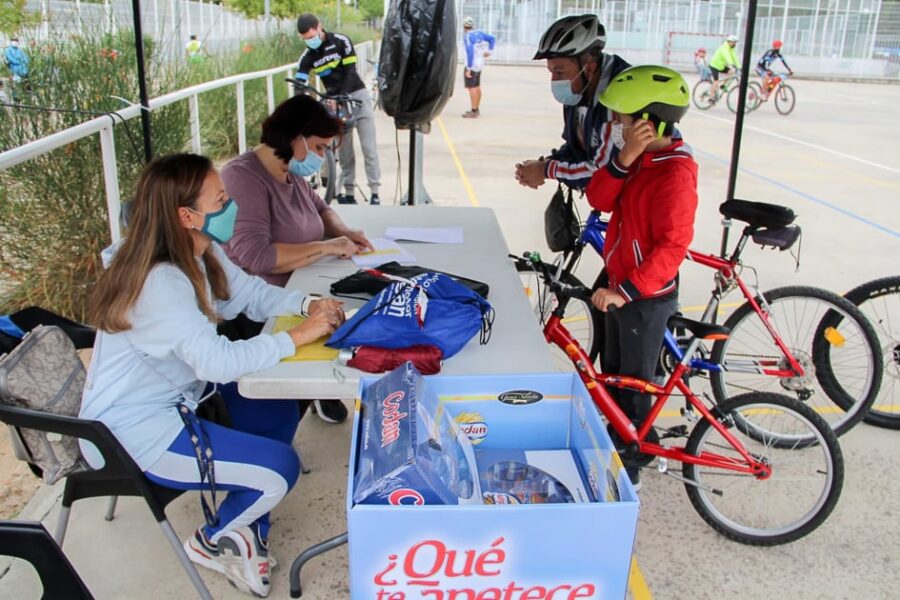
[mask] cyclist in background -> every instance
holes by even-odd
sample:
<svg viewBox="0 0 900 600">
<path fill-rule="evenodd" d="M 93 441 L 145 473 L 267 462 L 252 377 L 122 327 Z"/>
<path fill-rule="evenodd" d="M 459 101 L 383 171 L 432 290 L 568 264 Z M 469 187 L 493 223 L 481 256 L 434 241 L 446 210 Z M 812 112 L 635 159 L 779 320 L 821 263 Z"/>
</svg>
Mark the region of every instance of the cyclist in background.
<svg viewBox="0 0 900 600">
<path fill-rule="evenodd" d="M 379 194 L 381 172 L 377 152 L 374 112 L 372 97 L 356 71 L 357 56 L 351 40 L 343 34 L 325 31 L 316 16 L 311 13 L 304 13 L 298 18 L 297 29 L 307 48 L 300 57 L 296 79 L 307 85 L 310 73 L 316 75 L 325 87 L 328 95 L 349 95 L 361 103 L 353 109 L 353 120 L 345 124 L 344 136 L 338 150 L 338 157 L 341 169 L 341 183 L 345 192 L 337 196 L 338 204 L 356 204 L 355 196 L 356 166 L 353 139 L 353 129 L 358 132 L 365 164 L 365 170 L 371 194 L 369 201 L 371 205 L 380 205 Z"/>
<path fill-rule="evenodd" d="M 712 75 L 707 60 L 707 53 L 705 48 L 701 47 L 694 52 L 694 65 L 702 81 L 712 81 Z"/>
<path fill-rule="evenodd" d="M 537 188 L 547 179 L 554 179 L 573 188 L 582 189 L 587 185 L 593 173 L 606 164 L 615 148 L 611 139 L 610 112 L 596 101 L 597 94 L 605 90 L 611 78 L 631 65 L 617 55 L 602 53 L 606 43 L 605 29 L 596 15 L 565 16 L 553 23 L 542 36 L 534 60 L 545 59 L 551 75 L 551 90 L 554 97 L 563 107 L 564 128 L 562 135 L 564 142 L 558 149 L 551 151 L 549 157 L 522 161 L 516 165 L 516 179 L 523 186 Z"/>
<path fill-rule="evenodd" d="M 782 65 L 787 69 L 789 74 L 793 75 L 793 72 L 786 62 L 781 52 L 783 44 L 782 40 L 773 40 L 770 50 L 769 48 L 758 61 L 756 67 L 757 72 L 763 80 L 763 92 L 765 100 L 774 86 L 773 80 L 774 74 L 770 67 L 776 59 L 781 61 Z"/>
<path fill-rule="evenodd" d="M 737 36 L 733 35 L 729 35 L 720 47 L 715 52 L 709 64 L 713 80 L 714 97 L 718 97 L 719 90 L 721 83 L 718 76 L 723 73 L 726 74 L 739 71 L 740 67 L 736 54 L 735 47 L 739 40 Z"/>
<path fill-rule="evenodd" d="M 624 144 L 615 157 L 593 175 L 586 189 L 587 200 L 596 211 L 612 212 L 603 253 L 609 282 L 593 292 L 592 304 L 606 314 L 603 371 L 650 380 L 654 376 L 668 318 L 677 311 L 678 271 L 693 236 L 694 218 L 698 202 L 697 185 L 697 166 L 689 146 L 674 137 L 676 123 L 686 114 L 690 100 L 687 83 L 680 74 L 666 67 L 644 64 L 621 72 L 600 95 L 599 102 L 613 112 L 616 127 L 623 131 Z M 610 392 L 627 416 L 639 427 L 649 414 L 652 397 L 632 390 L 610 388 Z M 633 484 L 639 485 L 639 467 L 625 464 Z"/>
<path fill-rule="evenodd" d="M 489 57 L 495 46 L 495 37 L 485 32 L 474 29 L 474 21 L 472 17 L 466 17 L 463 22 L 464 36 L 464 43 L 466 51 L 466 65 L 464 71 L 464 86 L 468 91 L 470 98 L 471 109 L 462 115 L 465 118 L 476 118 L 480 116 L 480 102 L 482 94 L 480 83 L 480 78 L 484 66 L 485 58 Z"/>
</svg>

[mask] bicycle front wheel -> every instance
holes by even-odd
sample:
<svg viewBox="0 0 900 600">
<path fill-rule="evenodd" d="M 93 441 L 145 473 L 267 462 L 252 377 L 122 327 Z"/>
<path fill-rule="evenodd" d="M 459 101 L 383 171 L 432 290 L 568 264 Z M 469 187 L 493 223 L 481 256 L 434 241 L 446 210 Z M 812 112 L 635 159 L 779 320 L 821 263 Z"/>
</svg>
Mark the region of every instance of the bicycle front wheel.
<svg viewBox="0 0 900 600">
<path fill-rule="evenodd" d="M 864 420 L 870 424 L 891 429 L 900 429 L 900 276 L 893 276 L 875 280 L 861 285 L 847 293 L 845 297 L 856 305 L 874 327 L 882 350 L 882 378 L 879 393 Z"/>
<path fill-rule="evenodd" d="M 809 534 L 825 521 L 834 508 L 841 494 L 843 481 L 843 459 L 836 436 L 825 421 L 809 407 L 787 396 L 768 393 L 750 393 L 737 396 L 719 407 L 717 419 L 750 455 L 772 467 L 771 474 L 766 479 L 721 468 L 690 464 L 684 464 L 685 488 L 693 506 L 704 520 L 721 534 L 733 540 L 750 545 L 771 546 L 791 542 Z M 686 452 L 699 456 L 705 452 L 729 458 L 737 464 L 744 464 L 745 460 L 734 446 L 707 420 L 700 420 L 689 436 Z M 785 447 L 782 439 L 813 439 L 816 443 Z M 748 432 L 747 423 L 752 423 L 774 433 L 771 437 L 760 437 L 758 428 Z"/>
<path fill-rule="evenodd" d="M 692 94 L 692 99 L 695 106 L 701 110 L 706 110 L 710 108 L 717 102 L 714 93 L 713 82 L 706 80 L 701 80 L 693 87 Z"/>
<path fill-rule="evenodd" d="M 788 115 L 794 110 L 796 98 L 794 90 L 789 85 L 782 83 L 773 91 L 776 110 L 783 115 Z"/>
<path fill-rule="evenodd" d="M 747 90 L 747 94 L 745 104 L 745 114 L 755 110 L 759 105 L 761 100 L 759 94 L 759 85 L 755 82 L 749 82 Z M 735 85 L 728 93 L 726 99 L 726 103 L 729 109 L 732 113 L 736 113 L 738 109 L 738 103 L 740 95 L 740 89 L 739 85 Z"/>
<path fill-rule="evenodd" d="M 565 314 L 562 320 L 565 327 L 588 354 L 592 361 L 596 360 L 602 343 L 603 315 L 591 304 L 579 299 L 571 298 L 567 304 Z M 516 267 L 534 313 L 540 325 L 544 325 L 556 306 L 556 300 L 544 283 L 541 270 L 535 270 L 530 262 L 523 259 L 516 259 Z M 554 355 L 557 369 L 561 371 L 574 371 L 574 366 L 564 351 L 552 344 L 550 352 Z M 563 273 L 560 277 L 560 282 L 573 286 L 586 286 L 571 273 Z M 557 271 L 555 266 L 543 263 L 551 273 Z"/>
<path fill-rule="evenodd" d="M 730 330 L 729 338 L 714 343 L 711 358 L 721 369 L 710 374 L 712 390 L 718 403 L 722 403 L 734 394 L 749 391 L 788 393 L 810 406 L 827 421 L 837 435 L 843 434 L 863 418 L 877 395 L 881 379 L 881 352 L 873 327 L 851 302 L 826 290 L 817 288 L 794 286 L 769 291 L 762 295 L 761 308 L 791 355 L 803 369 L 803 375 L 779 376 L 775 371 L 790 371 L 790 362 L 777 344 L 761 315 L 757 314 L 749 302 L 738 308 L 724 323 Z M 820 327 L 826 317 L 832 320 L 836 314 L 839 322 Z"/>
</svg>

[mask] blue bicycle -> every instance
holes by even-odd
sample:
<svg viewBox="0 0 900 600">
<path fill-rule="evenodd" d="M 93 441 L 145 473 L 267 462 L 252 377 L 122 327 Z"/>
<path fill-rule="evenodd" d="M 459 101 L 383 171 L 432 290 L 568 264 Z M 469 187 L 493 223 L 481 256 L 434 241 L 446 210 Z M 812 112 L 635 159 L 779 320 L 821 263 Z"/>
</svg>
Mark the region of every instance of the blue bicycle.
<svg viewBox="0 0 900 600">
<path fill-rule="evenodd" d="M 865 416 L 879 392 L 882 376 L 882 352 L 872 325 L 853 303 L 829 291 L 815 287 L 792 286 L 761 292 L 756 285 L 749 286 L 740 275 L 746 267 L 740 257 L 748 241 L 786 251 L 800 238 L 800 227 L 792 224 L 795 215 L 790 209 L 763 203 L 731 200 L 719 207 L 725 219 L 720 256 L 689 250 L 687 260 L 715 269 L 714 286 L 700 321 L 715 324 L 723 298 L 737 289 L 746 301 L 728 317 L 724 324 L 731 332 L 727 339 L 700 344 L 690 361 L 690 376 L 708 377 L 717 403 L 722 403 L 738 394 L 750 391 L 789 393 L 817 411 L 840 436 Z M 543 263 L 556 281 L 569 285 L 583 285 L 573 273 L 586 246 L 591 246 L 602 256 L 607 223 L 598 212 L 591 212 L 575 243 L 559 255 L 553 264 Z M 595 362 L 600 356 L 603 343 L 604 317 L 586 299 L 570 302 L 562 320 Z M 555 308 L 553 295 L 542 287 L 542 276 L 529 261 L 513 257 L 539 322 L 544 324 Z M 667 331 L 660 363 L 668 371 L 684 358 L 684 332 Z M 747 223 L 733 251 L 727 253 L 727 238 L 732 219 Z M 557 352 L 560 363 L 569 359 Z"/>
</svg>

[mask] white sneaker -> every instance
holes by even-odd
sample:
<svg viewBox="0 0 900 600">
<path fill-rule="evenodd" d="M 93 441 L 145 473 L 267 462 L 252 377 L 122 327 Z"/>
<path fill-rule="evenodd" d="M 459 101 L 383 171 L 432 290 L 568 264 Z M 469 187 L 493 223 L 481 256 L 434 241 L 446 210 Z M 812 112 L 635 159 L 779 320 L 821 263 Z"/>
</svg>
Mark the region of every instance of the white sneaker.
<svg viewBox="0 0 900 600">
<path fill-rule="evenodd" d="M 185 551 L 193 562 L 216 572 L 224 574 L 232 585 L 242 592 L 263 598 L 268 596 L 270 591 L 269 572 L 271 567 L 267 549 L 247 526 L 224 533 L 215 545 L 208 541 L 199 528 L 184 544 Z"/>
</svg>

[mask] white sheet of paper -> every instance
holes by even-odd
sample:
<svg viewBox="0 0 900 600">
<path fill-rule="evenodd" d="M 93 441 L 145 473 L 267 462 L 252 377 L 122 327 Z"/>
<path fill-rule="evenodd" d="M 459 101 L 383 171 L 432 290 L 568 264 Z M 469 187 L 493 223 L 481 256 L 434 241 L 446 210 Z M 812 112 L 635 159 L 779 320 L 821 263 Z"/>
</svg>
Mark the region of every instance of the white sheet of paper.
<svg viewBox="0 0 900 600">
<path fill-rule="evenodd" d="M 394 240 L 401 240 L 432 243 L 453 244 L 463 244 L 463 227 L 457 227 L 424 228 L 404 227 L 387 227 L 385 231 L 385 237 Z"/>
<path fill-rule="evenodd" d="M 359 267 L 364 268 L 377 266 L 386 262 L 395 261 L 401 264 L 415 264 L 417 261 L 413 255 L 393 240 L 382 238 L 376 238 L 371 240 L 372 244 L 375 248 L 375 252 L 368 252 L 354 255 L 351 260 Z"/>
</svg>

